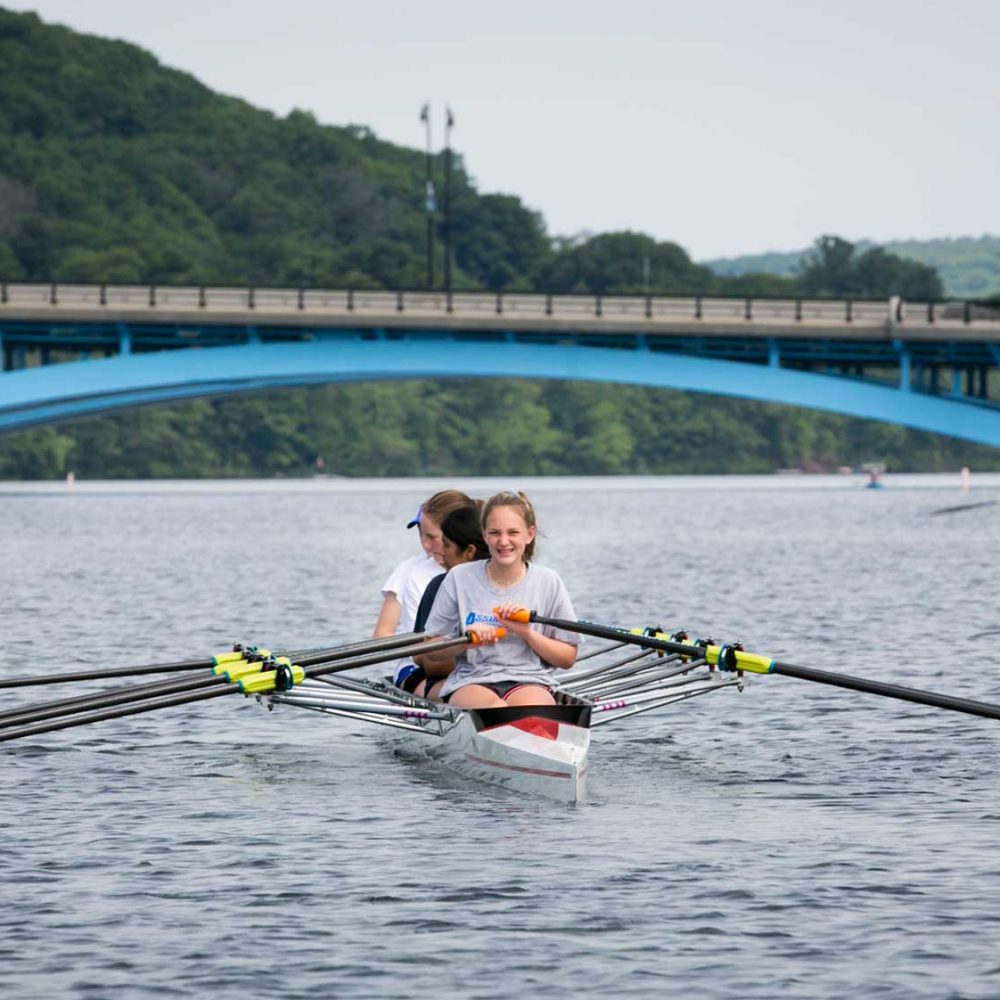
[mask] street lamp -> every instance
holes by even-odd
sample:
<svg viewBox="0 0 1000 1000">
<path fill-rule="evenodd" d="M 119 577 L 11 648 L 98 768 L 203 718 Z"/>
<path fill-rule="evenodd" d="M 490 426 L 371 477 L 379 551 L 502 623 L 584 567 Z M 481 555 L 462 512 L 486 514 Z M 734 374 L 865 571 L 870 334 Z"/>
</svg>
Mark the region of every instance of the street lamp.
<svg viewBox="0 0 1000 1000">
<path fill-rule="evenodd" d="M 430 102 L 425 102 L 421 110 L 420 119 L 426 125 L 426 156 L 425 160 L 426 172 L 425 202 L 426 218 L 426 285 L 428 292 L 434 289 L 434 217 L 436 209 L 433 179 L 432 142 L 431 127 Z"/>
<path fill-rule="evenodd" d="M 444 166 L 445 175 L 444 182 L 444 242 L 445 246 L 444 267 L 444 281 L 445 291 L 448 298 L 448 307 L 450 312 L 452 285 L 452 242 L 451 189 L 452 155 L 450 141 L 451 130 L 454 125 L 454 117 L 450 108 L 446 106 Z"/>
</svg>

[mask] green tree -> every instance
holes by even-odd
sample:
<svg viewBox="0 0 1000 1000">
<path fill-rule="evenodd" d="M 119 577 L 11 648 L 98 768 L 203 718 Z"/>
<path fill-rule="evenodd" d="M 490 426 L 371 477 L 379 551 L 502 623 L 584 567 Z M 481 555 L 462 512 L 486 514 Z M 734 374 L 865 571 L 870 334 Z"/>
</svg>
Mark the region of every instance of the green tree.
<svg viewBox="0 0 1000 1000">
<path fill-rule="evenodd" d="M 713 277 L 707 269 L 692 263 L 684 250 L 674 243 L 657 241 L 646 235 L 630 232 L 620 232 L 597 235 L 578 242 L 569 241 L 557 244 L 555 252 L 543 260 L 534 275 L 533 283 L 536 290 L 556 293 L 625 294 L 641 294 L 647 291 L 658 294 L 703 292 L 712 286 Z"/>
<path fill-rule="evenodd" d="M 822 236 L 816 241 L 814 253 L 807 259 L 798 279 L 799 291 L 805 295 L 881 298 L 897 295 L 914 300 L 933 300 L 943 297 L 944 292 L 940 277 L 932 267 L 890 254 L 880 248 L 872 248 L 858 255 L 853 244 L 837 236 Z"/>
</svg>

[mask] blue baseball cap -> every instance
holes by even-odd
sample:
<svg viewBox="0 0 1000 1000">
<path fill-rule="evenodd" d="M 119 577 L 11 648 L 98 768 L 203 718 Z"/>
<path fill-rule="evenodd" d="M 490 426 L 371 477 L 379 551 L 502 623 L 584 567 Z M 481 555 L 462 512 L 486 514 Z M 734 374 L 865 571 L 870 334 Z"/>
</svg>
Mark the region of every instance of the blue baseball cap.
<svg viewBox="0 0 1000 1000">
<path fill-rule="evenodd" d="M 409 529 L 420 524 L 422 510 L 421 506 L 412 520 L 410 520 L 406 527 Z"/>
</svg>

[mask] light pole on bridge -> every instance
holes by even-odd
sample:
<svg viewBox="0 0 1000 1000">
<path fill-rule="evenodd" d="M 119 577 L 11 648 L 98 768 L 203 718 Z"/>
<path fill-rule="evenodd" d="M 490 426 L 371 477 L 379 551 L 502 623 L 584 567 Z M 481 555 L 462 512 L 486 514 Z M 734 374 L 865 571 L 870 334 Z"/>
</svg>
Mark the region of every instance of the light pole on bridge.
<svg viewBox="0 0 1000 1000">
<path fill-rule="evenodd" d="M 426 125 L 426 154 L 425 161 L 426 173 L 425 196 L 426 224 L 426 284 L 428 292 L 434 289 L 434 218 L 436 210 L 434 185 L 433 180 L 433 165 L 430 102 L 423 104 L 419 120 Z"/>
<path fill-rule="evenodd" d="M 444 184 L 444 289 L 449 298 L 449 312 L 450 310 L 450 297 L 452 289 L 452 215 L 451 192 L 452 156 L 450 141 L 451 130 L 454 125 L 454 117 L 450 108 L 446 106 L 445 131 L 444 168 L 445 173 Z"/>
</svg>

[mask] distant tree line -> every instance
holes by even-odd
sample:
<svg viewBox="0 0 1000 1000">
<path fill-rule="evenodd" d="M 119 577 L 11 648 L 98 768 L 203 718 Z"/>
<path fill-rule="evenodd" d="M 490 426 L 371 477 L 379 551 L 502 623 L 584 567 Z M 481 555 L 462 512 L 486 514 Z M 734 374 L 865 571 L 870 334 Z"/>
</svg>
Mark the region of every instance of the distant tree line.
<svg viewBox="0 0 1000 1000">
<path fill-rule="evenodd" d="M 556 381 L 477 379 L 337 385 L 146 408 L 108 417 L 0 437 L 0 478 L 61 478 L 71 469 L 79 478 L 122 478 L 299 476 L 319 473 L 343 476 L 766 473 L 782 467 L 824 472 L 870 460 L 886 461 L 890 470 L 940 471 L 959 468 L 998 469 L 996 450 L 894 426 L 744 400 L 626 386 Z"/>
<path fill-rule="evenodd" d="M 946 297 L 977 300 L 1000 300 L 1000 236 L 984 235 L 974 237 L 952 237 L 921 240 L 893 240 L 880 245 L 890 254 L 928 265 L 938 272 L 944 284 Z M 749 273 L 763 273 L 791 277 L 798 275 L 809 251 L 776 252 L 719 259 L 706 262 L 715 272 L 732 276 Z M 857 247 L 860 252 L 873 248 L 870 242 L 860 242 Z"/>
</svg>

